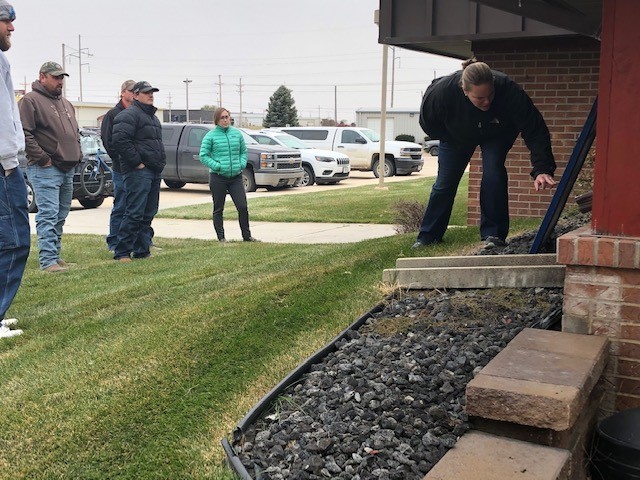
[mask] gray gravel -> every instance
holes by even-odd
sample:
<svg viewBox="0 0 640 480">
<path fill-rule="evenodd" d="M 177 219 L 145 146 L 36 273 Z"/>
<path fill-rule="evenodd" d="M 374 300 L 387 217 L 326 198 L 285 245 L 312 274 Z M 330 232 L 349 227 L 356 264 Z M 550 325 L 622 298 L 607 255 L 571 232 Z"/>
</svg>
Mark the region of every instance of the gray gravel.
<svg viewBox="0 0 640 480">
<path fill-rule="evenodd" d="M 520 330 L 560 317 L 562 309 L 562 288 L 427 291 L 390 300 L 383 310 L 347 339 L 338 343 L 336 351 L 328 355 L 295 385 L 288 388 L 262 417 L 252 424 L 234 446 L 239 458 L 249 473 L 256 479 L 299 479 L 402 480 L 421 479 L 471 425 L 464 410 L 466 385 Z M 528 254 L 537 232 L 530 232 L 510 239 L 504 247 L 481 248 L 476 254 Z M 588 223 L 591 215 L 574 213 L 561 218 L 545 251 L 555 252 L 555 238 Z"/>
<path fill-rule="evenodd" d="M 338 349 L 312 368 L 296 385 L 289 388 L 234 446 L 245 468 L 257 479 L 421 479 L 471 425 L 464 411 L 466 383 L 523 328 L 530 325 L 562 306 L 562 289 L 525 289 L 457 290 L 445 292 L 430 291 L 390 301 L 383 310 L 347 339 L 338 343 Z"/>
</svg>

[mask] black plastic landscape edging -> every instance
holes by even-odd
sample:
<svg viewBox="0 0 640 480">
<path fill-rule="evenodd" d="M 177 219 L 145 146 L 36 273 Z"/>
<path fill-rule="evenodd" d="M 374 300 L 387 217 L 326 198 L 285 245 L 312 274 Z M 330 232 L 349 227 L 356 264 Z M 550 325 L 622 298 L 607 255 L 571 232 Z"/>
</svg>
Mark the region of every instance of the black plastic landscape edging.
<svg viewBox="0 0 640 480">
<path fill-rule="evenodd" d="M 303 375 L 309 372 L 312 366 L 337 349 L 336 343 L 347 337 L 350 331 L 358 330 L 368 319 L 372 318 L 375 313 L 381 312 L 386 304 L 380 303 L 351 324 L 336 337 L 326 345 L 308 358 L 291 372 L 256 404 L 245 416 L 238 424 L 233 433 L 234 441 L 238 441 L 242 436 L 246 430 L 264 411 L 270 407 L 272 403 L 286 388 L 300 380 Z M 247 471 L 227 438 L 222 438 L 221 443 L 226 455 L 228 466 L 243 480 L 253 480 L 253 478 Z"/>
</svg>

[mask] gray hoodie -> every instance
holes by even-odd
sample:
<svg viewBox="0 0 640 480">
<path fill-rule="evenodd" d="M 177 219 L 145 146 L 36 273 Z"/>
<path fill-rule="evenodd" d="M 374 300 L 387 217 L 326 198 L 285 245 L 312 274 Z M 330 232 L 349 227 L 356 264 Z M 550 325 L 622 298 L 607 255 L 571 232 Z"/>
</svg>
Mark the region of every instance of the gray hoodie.
<svg viewBox="0 0 640 480">
<path fill-rule="evenodd" d="M 71 103 L 61 96 L 53 96 L 37 81 L 32 83 L 32 91 L 26 94 L 19 102 L 19 109 L 26 142 L 26 153 L 29 165 L 45 165 L 49 160 L 62 171 L 71 171 L 82 158 L 78 126 L 75 116 L 75 110 Z"/>
<path fill-rule="evenodd" d="M 25 140 L 18 110 L 16 103 L 13 83 L 11 77 L 10 66 L 4 52 L 0 52 L 0 159 L 0 163 L 5 171 L 18 167 L 18 152 L 24 150 L 25 146 Z"/>
</svg>

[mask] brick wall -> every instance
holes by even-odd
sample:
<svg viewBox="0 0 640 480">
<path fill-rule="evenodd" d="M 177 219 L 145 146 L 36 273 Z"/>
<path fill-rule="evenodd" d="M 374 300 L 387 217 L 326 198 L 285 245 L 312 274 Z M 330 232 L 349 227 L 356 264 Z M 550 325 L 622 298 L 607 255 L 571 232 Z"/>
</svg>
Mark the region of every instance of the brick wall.
<svg viewBox="0 0 640 480">
<path fill-rule="evenodd" d="M 477 58 L 485 62 L 492 68 L 506 73 L 524 88 L 544 117 L 551 134 L 553 150 L 558 167 L 554 178 L 559 180 L 570 157 L 573 148 L 597 93 L 599 69 L 599 42 L 589 39 L 563 39 L 557 38 L 502 42 L 504 41 L 477 42 L 472 45 Z M 520 137 L 507 158 L 507 168 L 509 175 L 509 205 L 511 217 L 544 217 L 552 196 L 552 192 L 536 192 L 532 187 L 530 153 Z M 468 224 L 478 224 L 480 219 L 479 195 L 481 175 L 481 163 L 478 149 L 470 164 L 468 215 Z"/>
<path fill-rule="evenodd" d="M 640 407 L 640 238 L 603 236 L 593 234 L 590 227 L 584 227 L 561 237 L 558 241 L 558 262 L 567 265 L 564 290 L 563 331 L 578 333 L 608 336 L 611 342 L 610 363 L 605 374 L 607 381 L 605 387 L 609 393 L 604 405 L 605 410 L 612 411 Z"/>
</svg>

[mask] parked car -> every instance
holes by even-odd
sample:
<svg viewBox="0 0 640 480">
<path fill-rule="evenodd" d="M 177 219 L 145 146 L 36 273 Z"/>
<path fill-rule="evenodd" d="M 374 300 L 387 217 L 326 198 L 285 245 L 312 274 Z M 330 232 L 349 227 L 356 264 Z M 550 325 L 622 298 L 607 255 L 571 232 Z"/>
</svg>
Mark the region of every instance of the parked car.
<svg viewBox="0 0 640 480">
<path fill-rule="evenodd" d="M 77 199 L 82 206 L 86 208 L 97 208 L 103 203 L 105 198 L 113 195 L 113 187 L 112 172 L 108 170 L 104 172 L 104 184 L 97 188 L 90 188 L 99 180 L 89 179 L 85 178 L 84 183 L 80 178 L 88 173 L 85 171 L 88 161 L 94 161 L 97 155 L 111 168 L 112 162 L 106 151 L 99 135 L 95 131 L 83 129 L 80 132 L 80 137 L 81 149 L 84 157 L 83 161 L 76 166 L 73 179 L 73 199 Z M 33 188 L 27 177 L 26 172 L 27 160 L 25 154 L 19 154 L 19 161 L 26 183 L 29 213 L 37 212 L 36 197 Z"/>
<path fill-rule="evenodd" d="M 440 141 L 438 140 L 427 140 L 424 144 L 424 151 L 429 153 L 432 156 L 438 156 L 439 154 L 439 145 Z"/>
<path fill-rule="evenodd" d="M 349 157 L 351 170 L 373 171 L 374 175 L 378 177 L 378 167 L 380 152 L 380 139 L 378 134 L 371 129 L 356 127 L 278 127 L 274 129 L 296 136 L 311 147 L 327 149 L 345 154 Z M 418 172 L 423 168 L 422 146 L 416 143 L 400 141 L 388 141 L 385 144 L 384 176 L 388 177 L 396 175 L 409 175 L 413 172 Z"/>
<path fill-rule="evenodd" d="M 162 178 L 168 187 L 174 189 L 181 188 L 187 183 L 209 184 L 209 169 L 199 161 L 200 146 L 203 138 L 214 125 L 171 123 L 164 123 L 162 127 L 163 143 L 166 152 L 167 162 L 162 174 Z M 258 187 L 274 188 L 293 186 L 300 181 L 303 175 L 300 152 L 296 150 L 279 146 L 260 145 L 246 133 L 242 132 L 247 146 L 247 166 L 242 172 L 245 191 L 252 192 Z"/>
<path fill-rule="evenodd" d="M 299 150 L 302 158 L 302 164 L 304 171 L 304 176 L 298 186 L 309 186 L 315 183 L 320 184 L 335 184 L 348 177 L 350 170 L 350 164 L 349 157 L 343 154 L 327 150 L 322 150 L 310 147 L 306 144 L 296 137 L 283 132 L 279 132 L 270 130 L 262 130 L 258 131 L 246 129 L 241 129 L 249 135 L 261 145 L 278 145 Z"/>
</svg>

